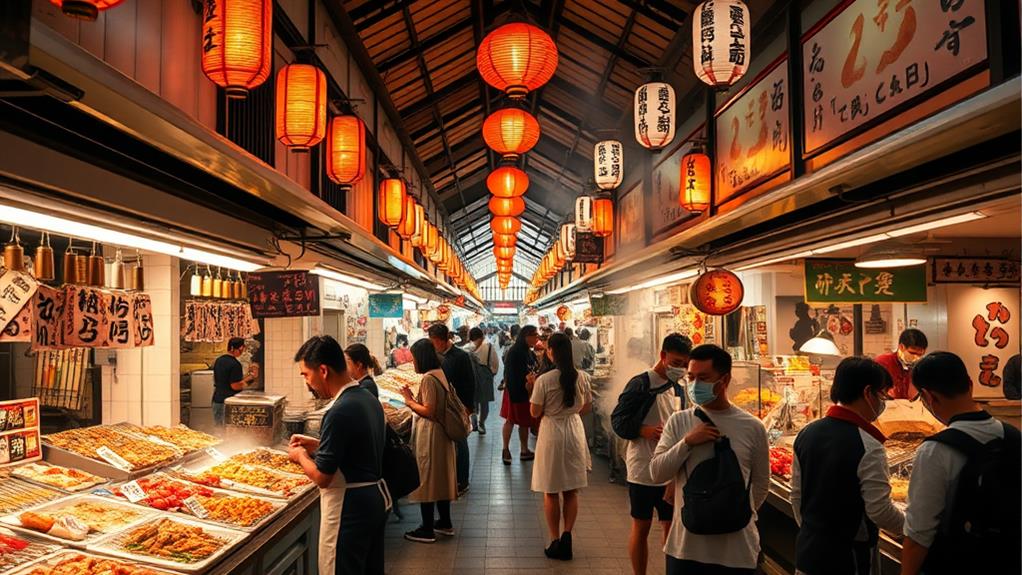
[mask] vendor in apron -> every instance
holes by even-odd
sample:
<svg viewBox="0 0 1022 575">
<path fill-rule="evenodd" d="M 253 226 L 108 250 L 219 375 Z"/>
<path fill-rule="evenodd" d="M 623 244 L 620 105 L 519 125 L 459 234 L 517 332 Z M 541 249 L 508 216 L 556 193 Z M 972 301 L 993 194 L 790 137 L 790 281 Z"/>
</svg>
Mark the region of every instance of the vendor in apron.
<svg viewBox="0 0 1022 575">
<path fill-rule="evenodd" d="M 340 345 L 331 336 L 316 336 L 307 341 L 296 354 L 295 359 L 310 391 L 318 398 L 335 398 L 323 418 L 320 440 L 300 435 L 291 436 L 289 456 L 320 489 L 321 510 L 318 563 L 320 575 L 384 575 L 384 529 L 391 501 L 381 476 L 386 424 L 380 402 L 350 377 Z"/>
</svg>

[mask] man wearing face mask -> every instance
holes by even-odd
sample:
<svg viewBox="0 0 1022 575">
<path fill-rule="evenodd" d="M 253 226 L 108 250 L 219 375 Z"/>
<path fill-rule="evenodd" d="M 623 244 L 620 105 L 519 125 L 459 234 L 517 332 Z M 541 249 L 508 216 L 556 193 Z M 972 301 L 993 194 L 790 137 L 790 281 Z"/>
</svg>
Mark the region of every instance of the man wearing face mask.
<svg viewBox="0 0 1022 575">
<path fill-rule="evenodd" d="M 651 529 L 654 511 L 656 511 L 665 537 L 670 530 L 673 513 L 673 488 L 668 481 L 655 482 L 650 475 L 650 460 L 662 433 L 664 425 L 675 411 L 680 390 L 679 383 L 683 382 L 693 343 L 688 337 L 676 333 L 669 335 L 663 340 L 658 361 L 651 369 L 629 380 L 623 394 L 639 391 L 656 396 L 644 419 L 637 438 L 628 440 L 625 455 L 632 522 L 629 544 L 629 553 L 635 575 L 645 575 L 648 561 L 648 537 Z"/>
<path fill-rule="evenodd" d="M 898 347 L 896 351 L 878 355 L 873 359 L 888 371 L 893 383 L 888 395 L 893 399 L 902 399 L 915 400 L 918 396 L 918 392 L 912 381 L 912 368 L 918 360 L 925 355 L 928 344 L 927 338 L 923 332 L 914 328 L 909 328 L 900 333 Z"/>
<path fill-rule="evenodd" d="M 716 345 L 701 345 L 692 350 L 688 367 L 688 397 L 697 407 L 674 413 L 665 426 L 650 463 L 651 479 L 657 482 L 674 480 L 676 505 L 672 525 L 664 550 L 667 555 L 666 575 L 753 575 L 758 564 L 760 546 L 755 513 L 767 498 L 770 480 L 769 451 L 766 430 L 758 418 L 731 404 L 726 394 L 731 380 L 731 357 L 726 351 Z M 699 464 L 719 456 L 715 444 L 722 437 L 727 438 L 749 494 L 748 508 L 749 520 L 734 531 L 714 534 L 697 534 L 685 524 L 684 487 Z M 702 421 L 705 416 L 712 424 Z M 746 502 L 736 502 L 740 507 Z"/>
<path fill-rule="evenodd" d="M 796 575 L 869 575 L 877 557 L 878 527 L 898 535 L 902 533 L 904 515 L 892 502 L 888 462 L 883 443 L 887 438 L 873 424 L 884 410 L 891 381 L 885 369 L 869 358 L 849 357 L 842 360 L 836 369 L 830 395 L 835 405 L 829 408 L 826 416 L 809 424 L 801 430 L 794 443 L 795 458 L 792 463 L 791 500 L 795 518 L 800 527 L 796 544 Z"/>
</svg>

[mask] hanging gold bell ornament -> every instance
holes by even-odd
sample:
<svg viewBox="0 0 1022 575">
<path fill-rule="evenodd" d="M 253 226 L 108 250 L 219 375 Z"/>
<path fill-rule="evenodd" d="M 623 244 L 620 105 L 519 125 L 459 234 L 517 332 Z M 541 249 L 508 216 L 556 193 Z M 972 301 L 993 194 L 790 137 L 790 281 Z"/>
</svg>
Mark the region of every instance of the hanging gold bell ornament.
<svg viewBox="0 0 1022 575">
<path fill-rule="evenodd" d="M 95 287 L 103 287 L 105 284 L 105 260 L 103 256 L 97 253 L 97 243 L 93 241 L 91 253 L 88 259 L 88 285 Z"/>
<path fill-rule="evenodd" d="M 190 280 L 190 284 L 189 295 L 197 297 L 201 296 L 202 283 L 202 279 L 198 272 L 198 265 L 197 262 L 194 266 Z"/>
<path fill-rule="evenodd" d="M 221 276 L 221 269 L 219 266 L 212 285 L 212 297 L 219 299 L 223 297 L 223 280 Z"/>
<path fill-rule="evenodd" d="M 80 285 L 87 285 L 89 278 L 89 257 L 84 254 L 79 254 L 75 253 L 75 284 Z"/>
<path fill-rule="evenodd" d="M 37 248 L 34 257 L 34 269 L 36 279 L 40 281 L 51 281 L 55 279 L 55 261 L 54 252 L 50 244 L 48 232 L 43 232 L 40 244 Z"/>
<path fill-rule="evenodd" d="M 145 283 L 144 278 L 143 260 L 140 252 L 136 252 L 137 257 L 136 261 L 136 265 L 133 269 L 132 274 L 132 278 L 131 289 L 135 291 L 143 291 Z"/>
<path fill-rule="evenodd" d="M 25 272 L 24 253 L 24 249 L 20 244 L 20 239 L 17 227 L 13 227 L 10 242 L 4 245 L 3 257 L 4 267 L 9 270 Z"/>
<path fill-rule="evenodd" d="M 115 254 L 115 259 L 111 266 L 111 275 L 109 283 L 109 287 L 113 289 L 125 289 L 125 278 L 122 252 L 119 248 Z"/>
<path fill-rule="evenodd" d="M 207 265 L 206 271 L 204 274 L 202 279 L 201 294 L 202 297 L 212 297 L 212 291 L 213 283 L 211 271 L 210 267 Z"/>
<path fill-rule="evenodd" d="M 68 247 L 64 254 L 63 261 L 63 267 L 62 271 L 63 281 L 66 284 L 77 284 L 77 256 L 73 249 L 72 243 L 69 237 Z"/>
</svg>

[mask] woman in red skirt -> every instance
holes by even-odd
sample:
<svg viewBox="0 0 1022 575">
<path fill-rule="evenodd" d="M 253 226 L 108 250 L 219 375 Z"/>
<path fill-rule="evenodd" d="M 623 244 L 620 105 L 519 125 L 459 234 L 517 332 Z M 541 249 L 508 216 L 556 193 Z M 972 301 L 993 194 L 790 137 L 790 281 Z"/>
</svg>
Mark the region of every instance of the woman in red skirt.
<svg viewBox="0 0 1022 575">
<path fill-rule="evenodd" d="M 518 425 L 518 434 L 520 441 L 520 460 L 527 461 L 534 459 L 534 455 L 528 448 L 528 430 L 536 424 L 530 413 L 530 391 L 536 376 L 535 372 L 537 360 L 531 349 L 540 340 L 536 326 L 528 325 L 521 329 L 515 342 L 508 351 L 505 360 L 505 379 L 506 383 L 500 415 L 506 420 L 503 429 L 503 449 L 502 458 L 505 465 L 510 465 L 512 461 L 510 449 L 510 441 L 514 427 Z"/>
</svg>

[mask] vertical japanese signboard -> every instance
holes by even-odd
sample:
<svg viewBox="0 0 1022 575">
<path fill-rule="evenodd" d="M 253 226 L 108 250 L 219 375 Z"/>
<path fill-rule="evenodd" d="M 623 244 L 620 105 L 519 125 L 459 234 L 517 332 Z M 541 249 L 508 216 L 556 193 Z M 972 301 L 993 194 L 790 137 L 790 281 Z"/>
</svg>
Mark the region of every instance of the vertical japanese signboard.
<svg viewBox="0 0 1022 575">
<path fill-rule="evenodd" d="M 980 289 L 970 286 L 957 285 L 947 287 L 947 328 L 949 350 L 961 357 L 968 368 L 973 384 L 974 394 L 978 397 L 1003 397 L 1003 379 L 1005 364 L 1008 359 L 1019 352 L 1019 292 L 1017 288 L 1002 288 Z"/>
<path fill-rule="evenodd" d="M 790 164 L 788 76 L 786 63 L 787 59 L 783 58 L 747 88 L 743 93 L 728 104 L 716 117 L 716 204 L 720 204 L 751 187 L 785 170 Z"/>
<path fill-rule="evenodd" d="M 685 144 L 678 149 L 653 169 L 652 178 L 652 201 L 651 206 L 652 229 L 654 235 L 663 232 L 682 221 L 689 213 L 679 204 L 679 192 L 681 184 L 681 161 L 684 156 L 691 148 L 691 144 Z"/>
<path fill-rule="evenodd" d="M 927 302 L 926 277 L 926 265 L 883 269 L 863 269 L 855 267 L 853 259 L 805 259 L 805 301 L 809 303 L 868 303 L 877 302 L 900 303 L 923 303 Z"/>
<path fill-rule="evenodd" d="M 315 316 L 320 314 L 320 301 L 319 282 L 317 277 L 311 277 L 307 270 L 289 270 L 252 273 L 248 275 L 247 285 L 253 318 L 269 318 Z"/>
<path fill-rule="evenodd" d="M 638 183 L 619 197 L 618 214 L 618 249 L 623 252 L 643 246 L 645 242 L 645 235 L 643 213 L 644 202 L 642 184 Z"/>
<path fill-rule="evenodd" d="M 803 39 L 805 121 L 804 125 L 805 153 L 810 155 L 859 127 L 879 121 L 918 96 L 931 92 L 959 74 L 987 59 L 987 45 L 984 1 L 978 0 L 855 0 L 842 8 L 828 21 Z"/>
</svg>

